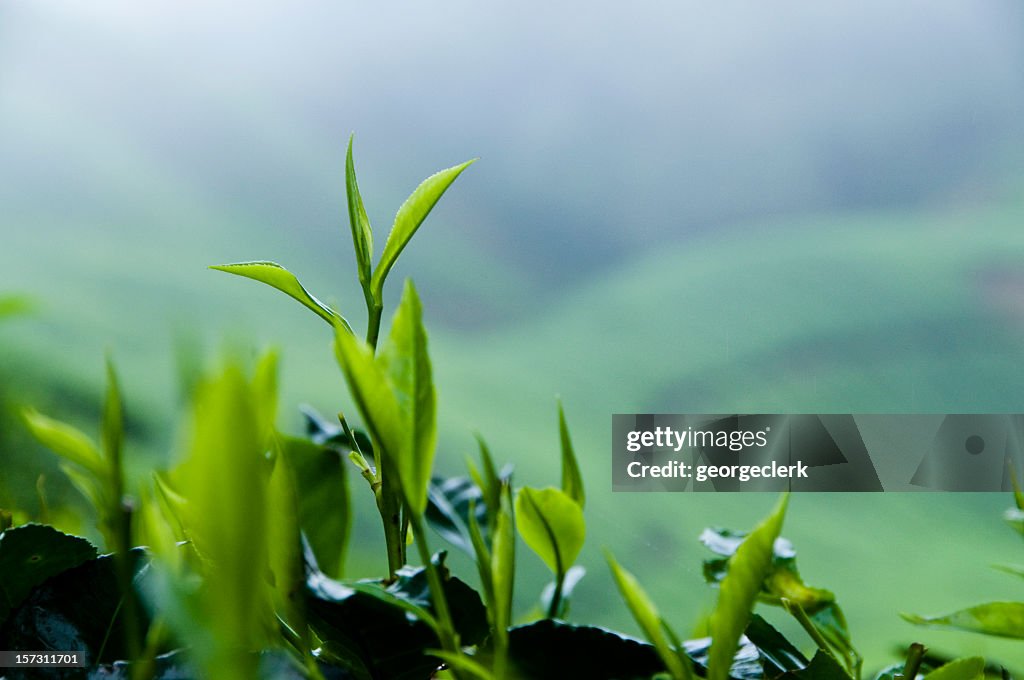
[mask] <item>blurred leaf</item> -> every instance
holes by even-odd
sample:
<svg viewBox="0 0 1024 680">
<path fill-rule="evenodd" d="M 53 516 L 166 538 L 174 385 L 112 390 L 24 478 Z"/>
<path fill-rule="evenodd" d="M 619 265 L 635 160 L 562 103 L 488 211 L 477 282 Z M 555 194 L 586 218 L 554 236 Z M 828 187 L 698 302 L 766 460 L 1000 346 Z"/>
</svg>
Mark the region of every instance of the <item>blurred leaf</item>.
<svg viewBox="0 0 1024 680">
<path fill-rule="evenodd" d="M 949 662 L 925 675 L 925 680 L 975 680 L 984 677 L 985 665 L 985 659 L 981 657 L 966 657 Z"/>
<path fill-rule="evenodd" d="M 267 493 L 268 508 L 266 528 L 269 566 L 273 577 L 274 603 L 276 612 L 293 631 L 303 640 L 303 652 L 309 651 L 307 626 L 305 618 L 304 587 L 305 578 L 299 517 L 299 498 L 291 456 L 285 446 L 280 444 L 276 448 L 273 470 L 270 475 Z"/>
<path fill-rule="evenodd" d="M 310 294 L 290 271 L 276 263 L 267 261 L 252 261 L 246 262 L 210 266 L 210 269 L 221 271 L 252 279 L 266 284 L 290 296 L 312 311 L 333 326 L 339 322 L 348 329 L 348 325 L 342 316 Z"/>
<path fill-rule="evenodd" d="M 0 298 L 0 319 L 6 317 L 24 314 L 32 310 L 34 306 L 32 302 L 28 297 L 16 295 L 2 295 Z"/>
<path fill-rule="evenodd" d="M 499 503 L 495 511 L 496 516 L 490 561 L 488 578 L 493 596 L 490 612 L 492 619 L 496 664 L 499 671 L 499 676 L 503 676 L 506 668 L 509 641 L 508 632 L 513 616 L 515 569 L 515 530 L 510 486 L 503 485 Z M 482 565 L 483 572 L 488 570 Z"/>
<path fill-rule="evenodd" d="M 653 646 L 617 632 L 594 626 L 578 626 L 548 619 L 527 625 L 515 627 L 509 631 L 511 677 L 535 680 L 564 680 L 568 678 L 585 678 L 589 680 L 621 680 L 637 678 L 649 678 L 656 673 L 664 670 L 664 666 Z"/>
<path fill-rule="evenodd" d="M 263 434 L 267 426 L 260 418 L 263 412 L 257 404 L 258 394 L 236 366 L 229 366 L 219 377 L 200 386 L 194 407 L 194 429 L 189 457 L 182 466 L 179 489 L 187 494 L 187 527 L 199 553 L 213 566 L 207 569 L 193 605 L 197 611 L 194 620 L 177 620 L 175 633 L 194 648 L 205 673 L 211 677 L 246 680 L 255 676 L 255 661 L 242 651 L 263 648 L 276 625 L 270 604 L 271 594 L 267 581 L 269 567 L 266 537 L 269 471 Z"/>
<path fill-rule="evenodd" d="M 471 556 L 474 552 L 469 529 L 469 520 L 471 508 L 482 536 L 486 539 L 489 533 L 488 509 L 483 500 L 483 494 L 479 487 L 466 477 L 452 477 L 447 479 L 435 478 L 431 481 L 428 491 L 428 503 L 425 516 L 429 524 L 445 539 Z"/>
<path fill-rule="evenodd" d="M 471 476 L 477 484 L 483 493 L 487 513 L 494 513 L 500 504 L 503 486 L 503 482 L 511 477 L 511 468 L 507 467 L 499 476 L 488 446 L 482 436 L 475 434 L 478 445 L 483 473 L 481 476 L 478 472 L 474 474 L 475 466 L 470 465 Z M 493 520 L 489 523 L 493 526 Z"/>
<path fill-rule="evenodd" d="M 571 440 L 569 431 L 561 401 L 558 401 L 558 412 L 562 465 L 562 490 L 571 498 L 578 503 L 582 510 L 585 505 L 585 492 L 582 478 Z"/>
<path fill-rule="evenodd" d="M 337 421 L 333 422 L 327 420 L 313 408 L 304 404 L 300 409 L 305 421 L 305 431 L 310 440 L 319 445 L 332 447 L 346 455 L 353 450 L 359 449 L 367 459 L 372 459 L 373 451 L 372 445 L 368 436 L 364 431 L 357 429 L 351 429 L 356 442 L 351 441 Z"/>
<path fill-rule="evenodd" d="M 1008 564 L 995 564 L 992 568 L 1020 577 L 1024 577 L 1024 565 Z"/>
<path fill-rule="evenodd" d="M 346 466 L 336 451 L 299 438 L 280 436 L 279 441 L 292 467 L 298 502 L 300 527 L 307 537 L 321 569 L 329 575 L 336 576 L 341 570 L 351 528 L 351 504 L 346 476 Z"/>
<path fill-rule="evenodd" d="M 352 396 L 372 437 L 383 449 L 379 456 L 385 476 L 393 472 L 397 474 L 394 459 L 401 456 L 407 441 L 399 404 L 390 379 L 380 364 L 375 361 L 372 349 L 367 345 L 342 328 L 335 328 L 335 350 L 338 362 L 344 374 Z"/>
<path fill-rule="evenodd" d="M 610 567 L 617 587 L 631 613 L 646 637 L 654 646 L 659 656 L 672 677 L 677 680 L 691 678 L 693 674 L 666 637 L 665 625 L 655 605 L 633 575 L 618 564 L 609 551 L 606 558 Z"/>
<path fill-rule="evenodd" d="M 107 466 L 93 440 L 75 427 L 47 417 L 32 409 L 26 409 L 23 414 L 25 421 L 34 437 L 45 446 L 66 460 L 82 467 L 96 477 L 102 477 L 106 475 Z"/>
<path fill-rule="evenodd" d="M 914 624 L 955 629 L 981 633 L 989 635 L 1018 639 L 1024 639 L 1024 602 L 995 602 L 976 606 L 940 616 L 927 617 L 905 614 L 900 614 L 904 619 Z"/>
<path fill-rule="evenodd" d="M 520 535 L 527 544 L 545 563 L 556 576 L 564 575 L 566 571 L 575 561 L 583 545 L 585 536 L 585 524 L 580 506 L 562 491 L 551 487 L 539 490 L 523 486 L 517 493 L 515 505 L 516 525 Z"/>
<path fill-rule="evenodd" d="M 354 135 L 350 135 L 346 156 L 346 188 L 348 211 L 353 243 L 355 250 L 357 264 L 358 278 L 365 292 L 368 288 L 371 278 L 373 242 L 371 226 L 359 191 L 353 159 L 353 143 Z"/>
<path fill-rule="evenodd" d="M 371 286 L 375 300 L 381 300 L 384 281 L 401 252 L 444 193 L 461 173 L 476 160 L 474 159 L 448 169 L 440 171 L 429 177 L 420 184 L 398 210 L 379 262 L 372 275 Z"/>
<path fill-rule="evenodd" d="M 121 452 L 123 443 L 124 423 L 124 416 L 122 400 L 116 372 L 112 361 L 108 358 L 106 362 L 107 390 L 103 408 L 102 426 L 101 428 L 103 448 L 108 464 L 109 474 L 121 476 Z M 121 499 L 112 499 L 119 503 Z"/>
<path fill-rule="evenodd" d="M 119 615 L 123 609 L 123 594 L 119 589 L 114 555 L 105 555 L 84 561 L 72 568 L 61 571 L 33 589 L 26 599 L 14 609 L 0 629 L 0 649 L 21 650 L 73 650 L 83 652 L 89 665 L 126 658 L 128 652 L 122 645 L 124 635 Z M 131 552 L 131 572 L 137 581 L 149 562 L 143 550 L 137 548 Z M 138 597 L 134 592 L 127 596 Z"/>
<path fill-rule="evenodd" d="M 714 641 L 709 653 L 708 680 L 725 680 L 728 676 L 733 657 L 739 645 L 739 639 L 749 622 L 752 609 L 765 579 L 771 570 L 774 544 L 780 533 L 788 501 L 788 495 L 783 495 L 775 509 L 765 520 L 746 537 L 730 559 L 728 574 L 721 582 L 718 602 L 710 622 L 711 636 Z"/>
<path fill-rule="evenodd" d="M 430 479 L 436 444 L 436 398 L 427 346 L 427 338 L 422 319 L 422 307 L 412 281 L 407 280 L 401 301 L 393 319 L 387 343 L 376 358 L 390 378 L 390 383 L 394 388 L 402 424 L 401 431 L 405 440 L 401 448 L 389 453 L 394 456 L 406 502 L 415 514 L 423 514 L 427 504 L 427 489 Z"/>
<path fill-rule="evenodd" d="M 0 599 L 0 623 L 6 619 L 13 608 L 19 605 L 35 587 L 52 577 L 96 557 L 97 549 L 84 539 L 62 533 L 49 526 L 34 524 L 28 524 L 3 531 L 0 535 L 0 591 L 4 596 Z M 15 647 L 0 647 L 4 649 L 19 649 Z"/>
<path fill-rule="evenodd" d="M 586 574 L 586 569 L 581 565 L 575 565 L 567 570 L 560 595 L 559 610 L 555 617 L 563 619 L 567 617 L 573 591 Z M 550 611 L 551 601 L 554 596 L 557 585 L 556 581 L 552 581 L 545 586 L 540 597 L 540 606 L 542 611 Z"/>
<path fill-rule="evenodd" d="M 1024 511 L 1015 507 L 1005 511 L 1004 518 L 1013 528 L 1023 535 L 1024 535 Z"/>
</svg>

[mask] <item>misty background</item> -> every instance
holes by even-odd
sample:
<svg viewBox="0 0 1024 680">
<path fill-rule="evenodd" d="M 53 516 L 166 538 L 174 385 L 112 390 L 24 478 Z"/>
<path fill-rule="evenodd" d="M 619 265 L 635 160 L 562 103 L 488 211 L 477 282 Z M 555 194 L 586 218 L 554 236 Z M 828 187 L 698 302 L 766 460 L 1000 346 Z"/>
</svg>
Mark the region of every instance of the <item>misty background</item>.
<svg viewBox="0 0 1024 680">
<path fill-rule="evenodd" d="M 774 500 L 760 495 L 611 494 L 610 415 L 637 412 L 1022 412 L 1024 403 L 1024 10 L 1018 2 L 802 3 L 390 3 L 384 6 L 328 2 L 274 3 L 9 0 L 0 4 L 0 292 L 30 296 L 34 312 L 0 325 L 0 390 L 8 413 L 0 424 L 0 446 L 12 456 L 0 481 L 0 504 L 35 503 L 36 476 L 44 470 L 50 501 L 81 505 L 47 453 L 32 446 L 11 411 L 27 403 L 93 430 L 101 394 L 103 354 L 111 352 L 124 381 L 139 474 L 176 451 L 180 362 L 213 362 L 226 345 L 252 351 L 275 344 L 283 353 L 281 429 L 299 431 L 298 404 L 352 410 L 322 323 L 279 293 L 205 269 L 215 263 L 268 258 L 289 267 L 313 293 L 340 309 L 359 331 L 365 323 L 349 237 L 343 180 L 345 143 L 355 131 L 355 159 L 379 254 L 397 206 L 426 175 L 472 157 L 481 159 L 455 183 L 404 253 L 387 286 L 393 305 L 403 277 L 413 277 L 424 300 L 440 401 L 440 471 L 459 472 L 479 430 L 500 460 L 515 461 L 520 484 L 547 485 L 559 481 L 555 394 L 563 399 L 588 487 L 588 575 L 579 587 L 571 618 L 634 630 L 599 557 L 605 545 L 661 599 L 665 616 L 685 631 L 715 600 L 700 576 L 699 530 L 710 523 L 749 529 Z M 1011 499 L 998 494 L 805 495 L 794 497 L 785 533 L 796 543 L 807 582 L 835 590 L 872 669 L 888 661 L 893 641 L 923 640 L 938 650 L 1005 653 L 1010 647 L 983 638 L 912 628 L 896 612 L 936 613 L 985 600 L 1008 599 L 1013 583 L 985 565 L 1019 559 L 1019 543 L 998 516 Z M 353 485 L 361 528 L 374 550 L 350 558 L 353 576 L 377 574 L 382 558 L 370 503 Z M 525 613 L 546 579 L 539 561 L 522 549 L 520 598 Z"/>
</svg>

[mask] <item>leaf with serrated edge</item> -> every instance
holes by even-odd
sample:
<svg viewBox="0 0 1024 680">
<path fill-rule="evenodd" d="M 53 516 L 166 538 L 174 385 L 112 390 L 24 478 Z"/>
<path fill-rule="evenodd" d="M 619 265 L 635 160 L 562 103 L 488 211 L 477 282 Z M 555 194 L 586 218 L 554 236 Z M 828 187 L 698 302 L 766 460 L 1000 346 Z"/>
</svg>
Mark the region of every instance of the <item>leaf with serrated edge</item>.
<svg viewBox="0 0 1024 680">
<path fill-rule="evenodd" d="M 670 674 L 676 680 L 689 678 L 693 676 L 670 644 L 663 626 L 663 622 L 654 603 L 631 573 L 620 566 L 610 552 L 606 552 L 606 558 L 610 567 L 617 587 L 631 613 L 646 637 L 654 646 Z"/>
<path fill-rule="evenodd" d="M 559 427 L 562 461 L 562 490 L 579 504 L 582 509 L 585 505 L 585 493 L 583 481 L 575 454 L 561 401 L 558 401 L 558 410 Z"/>
<path fill-rule="evenodd" d="M 1024 639 L 1024 602 L 995 602 L 976 606 L 939 616 L 927 617 L 905 614 L 900 614 L 904 619 L 914 624 L 955 629 L 1014 639 Z"/>
<path fill-rule="evenodd" d="M 82 467 L 98 477 L 106 475 L 106 465 L 96 445 L 91 438 L 73 426 L 50 418 L 32 409 L 27 409 L 23 414 L 30 431 L 37 440 L 66 460 Z"/>
<path fill-rule="evenodd" d="M 308 292 L 291 272 L 279 264 L 268 261 L 252 261 L 246 262 L 210 266 L 210 269 L 221 271 L 252 279 L 266 284 L 288 295 L 318 315 L 329 324 L 333 325 L 340 322 L 348 329 L 348 323 L 340 315 Z"/>
<path fill-rule="evenodd" d="M 368 286 L 371 279 L 372 259 L 373 244 L 371 227 L 358 186 L 353 157 L 353 145 L 354 135 L 350 135 L 346 156 L 346 183 L 347 203 L 350 223 L 357 264 L 358 277 L 364 289 Z"/>
<path fill-rule="evenodd" d="M 788 494 L 782 496 L 773 512 L 755 529 L 744 540 L 730 560 L 728 573 L 721 584 L 718 602 L 710 622 L 711 635 L 713 642 L 709 654 L 707 680 L 727 680 L 741 634 L 748 624 L 751 612 L 765 577 L 769 573 L 772 563 L 774 542 L 780 533 L 788 501 Z"/>
<path fill-rule="evenodd" d="M 422 306 L 411 280 L 407 280 L 401 301 L 393 318 L 388 341 L 377 357 L 377 361 L 390 378 L 402 421 L 401 434 L 406 440 L 401 448 L 393 453 L 406 501 L 414 513 L 421 514 L 426 510 L 429 485 L 436 444 L 436 395 L 432 378 L 431 364 L 427 348 L 427 336 L 422 320 Z"/>
<path fill-rule="evenodd" d="M 440 171 L 429 177 L 420 184 L 398 210 L 379 262 L 372 275 L 371 286 L 375 300 L 381 300 L 384 281 L 401 252 L 444 193 L 461 173 L 476 160 L 474 159 L 453 167 Z"/>
<path fill-rule="evenodd" d="M 554 574 L 561 576 L 574 563 L 583 545 L 585 534 L 585 525 L 582 511 L 577 503 L 559 489 L 550 487 L 538 490 L 524 486 L 517 494 L 515 505 L 516 526 L 520 535 L 527 544 L 545 563 Z"/>
<path fill-rule="evenodd" d="M 981 657 L 968 657 L 951 661 L 925 675 L 925 680 L 975 680 L 984 677 L 985 659 Z"/>
</svg>

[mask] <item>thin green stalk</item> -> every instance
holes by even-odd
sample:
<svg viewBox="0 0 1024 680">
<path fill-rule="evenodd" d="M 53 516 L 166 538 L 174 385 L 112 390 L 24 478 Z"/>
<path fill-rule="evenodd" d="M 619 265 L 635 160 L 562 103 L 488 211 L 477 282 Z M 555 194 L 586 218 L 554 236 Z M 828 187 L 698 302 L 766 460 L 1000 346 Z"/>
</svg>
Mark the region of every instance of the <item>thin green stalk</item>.
<svg viewBox="0 0 1024 680">
<path fill-rule="evenodd" d="M 383 310 L 383 304 L 373 299 L 371 295 L 367 295 L 367 300 L 368 324 L 366 338 L 367 344 L 375 351 L 377 345 Z"/>
<path fill-rule="evenodd" d="M 806 613 L 802 606 L 797 602 L 792 601 L 786 598 L 782 598 L 781 601 L 786 611 L 792 615 L 800 624 L 820 649 L 839 661 L 830 645 L 825 639 Z M 843 664 L 849 671 L 849 660 L 845 659 Z"/>
<path fill-rule="evenodd" d="M 410 523 L 421 559 L 426 569 L 428 582 L 441 631 L 441 641 L 443 649 L 458 656 L 462 654 L 457 635 L 444 591 L 440 575 L 436 566 L 433 562 L 426 540 L 426 536 L 420 516 L 410 512 Z M 459 675 L 455 668 L 451 668 L 452 672 L 455 677 Z"/>
<path fill-rule="evenodd" d="M 552 619 L 558 618 L 558 614 L 560 607 L 565 576 L 564 572 L 560 571 L 556 576 L 555 586 L 547 614 L 547 618 Z"/>
</svg>

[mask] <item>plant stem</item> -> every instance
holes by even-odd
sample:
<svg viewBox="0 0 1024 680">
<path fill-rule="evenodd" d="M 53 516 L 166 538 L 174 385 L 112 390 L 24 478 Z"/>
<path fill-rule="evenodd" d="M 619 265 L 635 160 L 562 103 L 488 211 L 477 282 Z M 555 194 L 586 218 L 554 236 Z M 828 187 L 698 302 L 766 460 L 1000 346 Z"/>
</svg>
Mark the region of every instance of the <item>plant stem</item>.
<svg viewBox="0 0 1024 680">
<path fill-rule="evenodd" d="M 375 352 L 377 344 L 383 309 L 382 303 L 374 300 L 372 296 L 367 295 L 366 304 L 367 302 L 368 322 L 366 341 Z"/>
<path fill-rule="evenodd" d="M 563 586 L 565 578 L 565 574 L 560 572 L 556 577 L 555 586 L 549 606 L 547 614 L 547 618 L 552 619 L 558 618 L 558 614 L 562 597 Z"/>
<path fill-rule="evenodd" d="M 405 538 L 402 534 L 402 526 L 400 508 L 400 498 L 398 490 L 393 487 L 394 481 L 388 477 L 384 477 L 379 486 L 375 487 L 375 493 L 378 509 L 382 518 L 388 564 L 388 582 L 394 581 L 397 572 L 405 563 Z M 382 472 L 378 470 L 378 477 Z"/>
<path fill-rule="evenodd" d="M 781 602 L 788 613 L 790 613 L 800 624 L 820 649 L 839 661 L 831 647 L 811 620 L 801 605 L 797 602 L 792 601 L 786 598 L 782 598 Z M 849 664 L 847 659 L 845 665 L 849 671 Z"/>
<path fill-rule="evenodd" d="M 433 561 L 426 541 L 426 537 L 421 518 L 417 513 L 409 512 L 410 522 L 421 560 L 424 564 L 435 610 L 441 630 L 441 641 L 443 649 L 457 655 L 462 654 L 458 641 L 458 634 L 455 629 L 444 591 L 439 571 Z M 451 672 L 458 678 L 457 671 L 452 667 Z"/>
<path fill-rule="evenodd" d="M 925 647 L 919 643 L 913 643 L 908 650 L 907 659 L 904 665 L 903 677 L 907 680 L 914 680 L 918 674 L 925 652 Z"/>
</svg>

